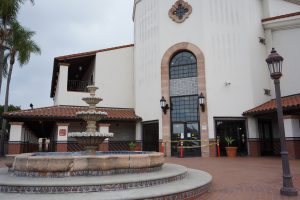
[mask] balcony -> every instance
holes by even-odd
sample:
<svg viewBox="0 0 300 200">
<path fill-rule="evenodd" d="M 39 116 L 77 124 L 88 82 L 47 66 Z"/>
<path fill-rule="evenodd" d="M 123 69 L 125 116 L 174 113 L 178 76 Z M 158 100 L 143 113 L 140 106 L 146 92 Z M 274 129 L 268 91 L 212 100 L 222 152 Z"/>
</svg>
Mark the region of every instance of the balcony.
<svg viewBox="0 0 300 200">
<path fill-rule="evenodd" d="M 89 82 L 91 81 L 87 81 L 73 80 L 68 80 L 67 87 L 67 91 L 80 92 L 88 92 L 87 90 L 87 86 L 93 83 Z"/>
</svg>

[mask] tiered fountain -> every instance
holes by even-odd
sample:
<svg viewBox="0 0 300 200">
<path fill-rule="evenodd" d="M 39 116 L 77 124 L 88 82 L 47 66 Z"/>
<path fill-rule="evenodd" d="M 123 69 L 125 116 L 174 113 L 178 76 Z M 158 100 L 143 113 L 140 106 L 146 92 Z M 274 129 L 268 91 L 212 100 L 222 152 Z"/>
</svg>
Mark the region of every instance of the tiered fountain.
<svg viewBox="0 0 300 200">
<path fill-rule="evenodd" d="M 90 97 L 84 97 L 82 100 L 86 102 L 89 106 L 87 111 L 81 111 L 76 113 L 77 117 L 82 118 L 83 120 L 87 122 L 86 132 L 77 132 L 69 133 L 68 136 L 76 139 L 78 143 L 84 146 L 86 154 L 93 154 L 95 155 L 98 148 L 101 143 L 107 138 L 113 137 L 114 133 L 102 132 L 97 132 L 96 122 L 107 116 L 107 112 L 96 111 L 96 105 L 103 100 L 99 97 L 95 97 L 95 93 L 98 88 L 96 86 L 92 85 L 91 86 L 87 86 L 87 88 L 90 94 Z"/>
<path fill-rule="evenodd" d="M 102 152 L 96 151 L 98 147 L 106 138 L 113 137 L 113 133 L 96 131 L 96 122 L 100 120 L 108 114 L 106 112 L 96 111 L 96 106 L 102 99 L 95 96 L 96 86 L 87 86 L 91 96 L 82 99 L 89 105 L 87 111 L 76 113 L 78 117 L 84 119 L 87 123 L 87 128 L 85 132 L 69 133 L 68 136 L 74 138 L 85 147 L 85 151 L 81 152 L 40 152 L 23 154 L 10 156 L 10 161 L 6 162 L 10 170 L 0 169 L 0 199 L 29 200 L 39 199 L 52 200 L 50 199 L 62 200 L 69 199 L 94 200 L 149 199 L 197 199 L 204 193 L 208 191 L 212 178 L 208 173 L 202 171 L 190 169 L 183 166 L 171 164 L 164 164 L 164 157 L 163 153 L 155 152 L 131 152 L 127 151 L 115 152 Z"/>
</svg>

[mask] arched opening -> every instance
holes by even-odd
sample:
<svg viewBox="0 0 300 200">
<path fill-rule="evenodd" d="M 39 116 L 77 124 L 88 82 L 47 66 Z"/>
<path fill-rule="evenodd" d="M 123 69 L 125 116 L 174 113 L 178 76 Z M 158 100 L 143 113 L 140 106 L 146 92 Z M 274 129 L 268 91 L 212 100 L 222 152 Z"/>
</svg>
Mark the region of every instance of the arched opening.
<svg viewBox="0 0 300 200">
<path fill-rule="evenodd" d="M 170 92 L 171 114 L 171 156 L 180 156 L 180 148 L 184 148 L 183 152 L 184 156 L 201 156 L 199 122 L 200 118 L 199 111 L 198 95 L 198 83 L 197 62 L 196 58 L 193 53 L 183 50 L 175 53 L 170 61 L 169 66 Z M 178 141 L 183 140 L 183 143 Z"/>
<path fill-rule="evenodd" d="M 209 143 L 207 117 L 207 105 L 205 105 L 206 109 L 203 111 L 199 109 L 198 96 L 202 93 L 206 98 L 206 87 L 205 74 L 204 57 L 202 52 L 198 47 L 191 43 L 183 42 L 184 43 L 179 43 L 169 48 L 162 58 L 161 69 L 162 96 L 166 99 L 171 106 L 170 111 L 165 114 L 162 111 L 162 137 L 163 141 L 166 145 L 166 153 L 168 156 L 175 155 L 178 150 L 176 146 L 176 141 L 189 138 L 189 140 L 195 140 L 195 144 L 191 141 L 185 144 L 187 150 L 191 146 L 194 151 L 190 150 L 186 151 L 186 155 L 197 156 L 209 156 Z"/>
</svg>

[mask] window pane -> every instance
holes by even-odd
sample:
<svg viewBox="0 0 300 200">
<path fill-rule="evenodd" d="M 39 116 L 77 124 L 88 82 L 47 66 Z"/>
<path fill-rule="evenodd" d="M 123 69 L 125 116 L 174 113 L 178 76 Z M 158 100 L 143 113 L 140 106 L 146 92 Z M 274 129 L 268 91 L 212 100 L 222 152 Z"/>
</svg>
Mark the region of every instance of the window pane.
<svg viewBox="0 0 300 200">
<path fill-rule="evenodd" d="M 186 96 L 172 97 L 171 100 L 171 107 L 172 105 L 171 113 L 172 121 L 174 122 L 178 121 L 178 122 L 197 121 L 198 121 L 198 96 L 196 95 L 192 95 L 194 96 Z"/>
<path fill-rule="evenodd" d="M 177 134 L 184 133 L 184 124 L 173 124 L 173 134 Z"/>
<path fill-rule="evenodd" d="M 192 77 L 196 77 L 197 75 L 197 62 L 195 57 L 192 53 L 184 51 L 177 54 L 173 57 L 170 63 L 170 79 L 175 79 Z"/>
</svg>

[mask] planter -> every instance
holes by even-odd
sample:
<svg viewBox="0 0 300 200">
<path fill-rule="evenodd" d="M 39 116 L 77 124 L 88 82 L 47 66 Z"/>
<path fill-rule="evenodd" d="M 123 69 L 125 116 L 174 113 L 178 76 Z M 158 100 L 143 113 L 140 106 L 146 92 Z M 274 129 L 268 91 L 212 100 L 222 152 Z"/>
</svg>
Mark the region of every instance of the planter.
<svg viewBox="0 0 300 200">
<path fill-rule="evenodd" d="M 236 157 L 237 153 L 237 147 L 225 147 L 226 151 L 228 157 Z"/>
</svg>

